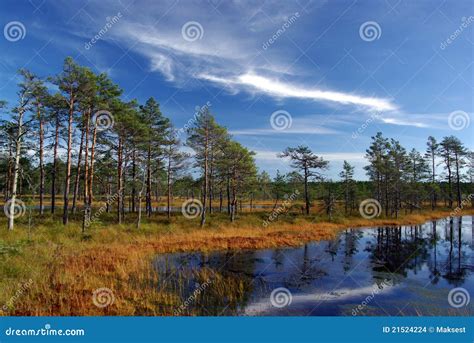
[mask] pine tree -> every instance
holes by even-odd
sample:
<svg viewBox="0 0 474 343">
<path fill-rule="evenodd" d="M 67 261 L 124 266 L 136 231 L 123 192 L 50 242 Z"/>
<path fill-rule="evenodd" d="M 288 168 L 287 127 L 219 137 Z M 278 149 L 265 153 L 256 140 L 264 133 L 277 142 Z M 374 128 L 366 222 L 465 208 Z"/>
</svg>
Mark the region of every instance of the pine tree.
<svg viewBox="0 0 474 343">
<path fill-rule="evenodd" d="M 289 157 L 291 161 L 292 168 L 299 170 L 302 174 L 304 181 L 305 210 L 308 216 L 310 212 L 310 199 L 309 195 L 308 182 L 310 178 L 315 177 L 320 177 L 321 174 L 315 170 L 322 170 L 327 169 L 329 163 L 316 155 L 306 146 L 299 146 L 295 148 L 289 147 L 283 151 L 283 153 L 279 154 L 278 157 L 283 158 Z"/>
</svg>

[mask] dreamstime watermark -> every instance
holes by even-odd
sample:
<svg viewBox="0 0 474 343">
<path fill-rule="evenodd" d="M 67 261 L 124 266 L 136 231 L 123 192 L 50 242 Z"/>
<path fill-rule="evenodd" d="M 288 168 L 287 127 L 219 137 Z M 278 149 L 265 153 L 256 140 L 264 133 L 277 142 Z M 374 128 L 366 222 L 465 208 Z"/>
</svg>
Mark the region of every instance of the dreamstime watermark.
<svg viewBox="0 0 474 343">
<path fill-rule="evenodd" d="M 208 110 L 212 105 L 210 101 L 207 101 L 205 105 L 203 106 L 196 106 L 194 116 L 186 122 L 186 124 L 181 128 L 177 130 L 175 130 L 175 134 L 178 136 L 190 129 L 190 128 L 194 126 L 197 121 L 204 113 L 208 111 Z"/>
<path fill-rule="evenodd" d="M 285 33 L 287 29 L 289 29 L 293 23 L 297 21 L 297 20 L 300 16 L 299 12 L 295 12 L 294 14 L 287 19 L 284 23 L 267 41 L 263 43 L 262 48 L 263 50 L 267 50 L 273 43 L 277 41 L 279 37 Z"/>
<path fill-rule="evenodd" d="M 14 303 L 30 288 L 33 283 L 33 279 L 29 279 L 27 282 L 18 284 L 18 288 L 14 295 L 2 306 L 2 311 L 6 312 L 14 307 Z"/>
<path fill-rule="evenodd" d="M 204 34 L 204 30 L 202 25 L 199 22 L 195 21 L 190 21 L 185 23 L 182 27 L 181 31 L 183 39 L 184 39 L 189 42 L 193 42 L 202 39 Z"/>
<path fill-rule="evenodd" d="M 461 20 L 461 25 L 445 40 L 440 44 L 440 50 L 444 50 L 460 36 L 463 32 L 474 20 L 474 16 L 473 16 L 466 17 L 462 17 Z"/>
<path fill-rule="evenodd" d="M 352 133 L 352 139 L 357 139 L 369 126 L 372 122 L 376 120 L 381 118 L 382 114 L 378 113 L 374 113 L 370 115 L 370 116 L 357 130 Z"/>
<path fill-rule="evenodd" d="M 192 219 L 196 218 L 202 213 L 203 209 L 203 205 L 201 201 L 197 199 L 189 199 L 184 202 L 183 202 L 182 206 L 181 211 L 184 217 L 188 219 Z"/>
<path fill-rule="evenodd" d="M 113 304 L 115 300 L 115 297 L 113 292 L 111 289 L 104 287 L 97 289 L 93 291 L 92 297 L 92 301 L 94 305 L 100 308 L 104 308 Z"/>
<path fill-rule="evenodd" d="M 292 294 L 289 289 L 288 289 L 284 287 L 280 287 L 275 289 L 271 292 L 270 299 L 271 305 L 277 308 L 283 308 L 288 306 L 291 305 L 292 301 Z"/>
<path fill-rule="evenodd" d="M 373 21 L 367 21 L 362 24 L 359 29 L 359 35 L 361 39 L 367 42 L 371 42 L 380 38 L 382 33 L 382 30 L 380 26 L 377 22 Z"/>
<path fill-rule="evenodd" d="M 10 218 L 16 219 L 22 216 L 26 213 L 26 206 L 24 202 L 22 200 L 18 199 L 12 200 L 14 199 L 10 199 L 4 203 L 4 212 L 7 217 Z"/>
<path fill-rule="evenodd" d="M 103 38 L 103 37 L 122 17 L 122 16 L 121 12 L 118 12 L 115 16 L 106 18 L 106 24 L 98 31 L 96 35 L 87 42 L 85 43 L 84 48 L 87 50 L 91 49 L 92 46 L 96 43 Z"/>
<path fill-rule="evenodd" d="M 277 110 L 271 114 L 270 121 L 271 126 L 274 130 L 281 131 L 291 128 L 292 124 L 292 117 L 290 113 L 284 110 Z"/>
<path fill-rule="evenodd" d="M 449 216 L 452 217 L 457 216 L 463 209 L 463 208 L 471 202 L 474 197 L 474 194 L 470 193 L 466 198 L 462 200 L 460 206 L 458 206 L 451 212 Z"/>
<path fill-rule="evenodd" d="M 448 295 L 448 301 L 449 305 L 455 308 L 460 308 L 466 306 L 470 303 L 470 295 L 467 289 L 460 287 L 458 287 L 451 290 Z"/>
<path fill-rule="evenodd" d="M 355 316 L 359 314 L 359 312 L 366 308 L 373 300 L 377 294 L 378 294 L 385 289 L 393 286 L 393 282 L 394 281 L 385 279 L 379 284 L 375 284 L 373 285 L 371 293 L 356 307 L 352 309 L 352 315 Z"/>
<path fill-rule="evenodd" d="M 263 221 L 262 225 L 266 228 L 269 224 L 278 219 L 278 218 L 281 214 L 286 213 L 291 205 L 299 194 L 299 190 L 295 190 L 290 196 L 287 196 L 286 200 L 279 206 L 271 212 L 267 219 Z"/>
<path fill-rule="evenodd" d="M 459 131 L 469 127 L 470 123 L 470 118 L 469 114 L 463 111 L 459 110 L 450 113 L 448 119 L 448 124 L 451 129 L 457 131 Z"/>
<path fill-rule="evenodd" d="M 26 29 L 23 23 L 22 23 L 18 21 L 11 21 L 4 26 L 4 35 L 5 39 L 11 42 L 16 42 L 25 38 L 26 36 Z"/>
<path fill-rule="evenodd" d="M 95 113 L 93 117 L 93 122 L 96 127 L 97 131 L 104 131 L 113 128 L 114 124 L 114 118 L 110 111 L 104 110 L 100 110 L 96 112 Z"/>
<path fill-rule="evenodd" d="M 85 329 L 52 329 L 50 324 L 45 324 L 44 328 L 36 329 L 17 329 L 10 327 L 5 330 L 5 335 L 8 336 L 85 336 Z"/>
<path fill-rule="evenodd" d="M 192 303 L 196 301 L 197 297 L 207 288 L 211 285 L 211 280 L 207 280 L 207 281 L 201 284 L 196 284 L 196 288 L 193 292 L 179 307 L 179 308 L 174 311 L 174 315 L 179 315 L 183 313 Z"/>
<path fill-rule="evenodd" d="M 382 208 L 380 203 L 377 199 L 369 198 L 371 199 L 366 199 L 361 202 L 359 206 L 359 211 L 362 217 L 366 218 L 367 219 L 372 219 L 379 216 L 382 212 Z"/>
</svg>

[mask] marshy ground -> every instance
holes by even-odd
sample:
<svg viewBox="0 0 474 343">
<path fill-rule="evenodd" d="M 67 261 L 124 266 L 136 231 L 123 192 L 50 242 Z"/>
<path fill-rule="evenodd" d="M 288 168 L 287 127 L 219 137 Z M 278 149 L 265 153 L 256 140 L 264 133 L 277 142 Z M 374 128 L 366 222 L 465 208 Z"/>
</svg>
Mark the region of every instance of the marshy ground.
<svg viewBox="0 0 474 343">
<path fill-rule="evenodd" d="M 111 224 L 115 219 L 114 214 L 106 214 L 82 235 L 80 222 L 72 221 L 66 228 L 59 224 L 56 218 L 46 215 L 42 218 L 34 217 L 32 224 L 26 215 L 19 219 L 14 231 L 7 232 L 5 217 L 0 222 L 0 227 L 5 227 L 0 232 L 0 308 L 3 315 L 175 315 L 177 309 L 184 302 L 179 293 L 163 286 L 167 281 L 161 279 L 151 263 L 157 254 L 179 252 L 242 251 L 240 250 L 300 246 L 308 242 L 332 238 L 345 228 L 415 224 L 448 216 L 453 210 L 440 209 L 435 211 L 426 210 L 415 213 L 402 215 L 399 219 L 387 218 L 362 219 L 358 213 L 351 217 L 334 217 L 332 223 L 324 216 L 303 216 L 296 213 L 284 214 L 265 228 L 261 224 L 268 216 L 268 212 L 242 212 L 236 222 L 230 223 L 226 215 L 217 213 L 211 216 L 204 227 L 200 229 L 198 219 L 190 220 L 176 214 L 169 220 L 162 214 L 153 214 L 151 218 L 144 218 L 140 229 L 135 228 L 133 215 L 126 217 L 129 221 L 121 225 Z M 215 282 L 212 292 L 217 292 L 217 297 L 226 297 L 230 304 L 235 304 L 244 296 L 245 282 L 226 277 L 214 275 Z M 113 291 L 113 303 L 105 307 L 95 306 L 92 300 L 93 291 L 101 288 L 107 288 Z M 209 278 L 210 270 L 203 268 L 194 277 L 202 283 Z M 472 215 L 474 210 L 466 209 L 456 215 Z"/>
</svg>

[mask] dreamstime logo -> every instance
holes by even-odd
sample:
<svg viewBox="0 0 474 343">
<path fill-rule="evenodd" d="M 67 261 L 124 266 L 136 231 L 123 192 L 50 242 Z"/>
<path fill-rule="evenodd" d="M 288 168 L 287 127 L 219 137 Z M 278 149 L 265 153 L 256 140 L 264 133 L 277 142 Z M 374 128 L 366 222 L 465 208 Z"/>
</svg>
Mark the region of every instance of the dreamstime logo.
<svg viewBox="0 0 474 343">
<path fill-rule="evenodd" d="M 468 291 L 464 288 L 460 287 L 458 287 L 451 290 L 448 295 L 448 301 L 449 305 L 455 308 L 460 308 L 466 306 L 470 303 L 470 295 Z"/>
<path fill-rule="evenodd" d="M 104 36 L 112 27 L 114 25 L 122 18 L 122 13 L 118 12 L 115 16 L 106 18 L 106 23 L 89 42 L 85 43 L 84 47 L 87 51 L 88 50 Z"/>
<path fill-rule="evenodd" d="M 181 29 L 182 36 L 186 41 L 191 42 L 202 39 L 204 32 L 204 30 L 202 26 L 199 22 L 193 21 L 189 21 L 182 26 L 182 31 Z"/>
<path fill-rule="evenodd" d="M 286 199 L 278 208 L 274 209 L 267 219 L 263 221 L 263 227 L 267 228 L 269 224 L 278 219 L 278 217 L 282 214 L 287 212 L 291 205 L 297 197 L 299 195 L 299 191 L 295 190 L 289 197 L 285 193 Z"/>
<path fill-rule="evenodd" d="M 288 18 L 280 28 L 262 45 L 263 50 L 267 50 L 280 36 L 286 32 L 286 31 L 300 16 L 299 12 L 295 12 L 292 16 Z"/>
<path fill-rule="evenodd" d="M 183 133 L 185 132 L 195 124 L 202 115 L 208 111 L 212 104 L 208 100 L 204 106 L 195 106 L 195 112 L 193 117 L 187 121 L 187 122 L 182 128 L 175 130 L 175 134 L 178 136 Z"/>
<path fill-rule="evenodd" d="M 292 294 L 287 288 L 281 287 L 275 289 L 271 292 L 270 299 L 271 305 L 278 308 L 282 308 L 290 305 L 292 301 Z"/>
<path fill-rule="evenodd" d="M 462 130 L 466 128 L 470 125 L 470 119 L 469 114 L 463 111 L 459 110 L 451 112 L 448 118 L 448 124 L 450 128 L 456 131 L 458 131 Z"/>
<path fill-rule="evenodd" d="M 105 110 L 100 110 L 94 113 L 93 122 L 94 123 L 98 131 L 102 131 L 107 130 L 112 128 L 114 124 L 114 120 L 113 116 L 109 111 Z"/>
<path fill-rule="evenodd" d="M 100 308 L 104 308 L 108 306 L 113 304 L 115 300 L 115 298 L 112 290 L 108 288 L 103 287 L 96 289 L 93 293 L 92 300 L 95 306 L 99 307 Z"/>
<path fill-rule="evenodd" d="M 393 282 L 392 280 L 384 279 L 381 283 L 377 284 L 374 284 L 370 293 L 358 306 L 352 309 L 352 315 L 355 316 L 357 315 L 371 303 L 374 299 L 376 295 L 377 295 L 385 289 L 386 289 L 393 286 Z"/>
<path fill-rule="evenodd" d="M 440 44 L 440 49 L 443 50 L 445 49 L 464 32 L 464 30 L 468 28 L 468 27 L 474 20 L 474 16 L 470 16 L 468 17 L 462 17 L 461 20 L 461 25 L 444 41 Z"/>
<path fill-rule="evenodd" d="M 373 42 L 371 41 L 377 40 L 381 37 L 382 31 L 380 26 L 377 22 L 373 21 L 367 21 L 362 24 L 359 29 L 359 34 L 361 39 L 368 42 Z"/>
<path fill-rule="evenodd" d="M 8 23 L 7 23 L 4 28 L 4 38 L 11 42 L 16 42 L 25 38 L 26 34 L 26 29 L 24 25 L 21 22 L 17 21 L 12 21 Z"/>
<path fill-rule="evenodd" d="M 466 198 L 462 200 L 460 206 L 458 206 L 451 212 L 449 216 L 452 217 L 459 215 L 459 214 L 464 208 L 466 206 L 471 202 L 474 196 L 474 194 L 469 194 Z"/>
<path fill-rule="evenodd" d="M 370 116 L 357 130 L 352 133 L 352 139 L 357 139 L 367 128 L 374 120 L 379 119 L 381 118 L 382 114 L 380 113 L 374 113 L 370 115 Z"/>
<path fill-rule="evenodd" d="M 119 193 L 115 193 L 114 195 L 106 200 L 106 202 L 105 206 L 101 206 L 97 212 L 95 212 L 93 216 L 89 218 L 89 217 L 86 218 L 85 223 L 85 227 L 90 227 L 92 223 L 99 219 L 102 214 L 107 210 L 107 206 L 109 206 L 114 202 L 116 201 L 119 196 Z"/>
<path fill-rule="evenodd" d="M 191 295 L 187 298 L 185 302 L 180 305 L 178 309 L 174 311 L 174 315 L 179 315 L 189 307 L 199 296 L 211 283 L 211 280 L 208 280 L 201 284 L 196 283 L 196 288 Z"/>
<path fill-rule="evenodd" d="M 13 217 L 15 219 L 24 215 L 26 211 L 26 207 L 23 201 L 16 199 L 14 201 L 10 199 L 5 203 L 4 207 L 4 211 L 5 215 L 9 218 Z"/>
<path fill-rule="evenodd" d="M 33 283 L 33 279 L 29 279 L 28 281 L 22 284 L 18 284 L 18 288 L 14 295 L 3 305 L 2 310 L 6 313 L 9 309 L 13 308 L 15 302 L 25 293 L 26 293 Z"/>
<path fill-rule="evenodd" d="M 201 213 L 203 209 L 203 205 L 202 202 L 196 199 L 187 199 L 182 205 L 181 211 L 184 217 L 188 219 L 193 219 L 198 217 Z"/>
<path fill-rule="evenodd" d="M 270 118 L 270 123 L 273 129 L 278 131 L 282 131 L 291 127 L 292 123 L 292 118 L 289 112 L 283 110 L 280 110 L 273 112 Z"/>
<path fill-rule="evenodd" d="M 381 205 L 376 199 L 366 199 L 361 202 L 359 207 L 359 211 L 362 217 L 366 218 L 367 219 L 371 219 L 379 216 L 380 215 L 382 210 Z"/>
</svg>

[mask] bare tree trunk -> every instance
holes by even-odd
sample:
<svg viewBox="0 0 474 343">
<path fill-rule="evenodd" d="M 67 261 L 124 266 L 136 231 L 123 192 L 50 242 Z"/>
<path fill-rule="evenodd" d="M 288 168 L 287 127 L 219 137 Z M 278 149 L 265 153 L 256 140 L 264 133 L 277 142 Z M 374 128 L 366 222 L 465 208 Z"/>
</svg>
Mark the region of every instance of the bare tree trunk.
<svg viewBox="0 0 474 343">
<path fill-rule="evenodd" d="M 233 222 L 235 221 L 235 217 L 237 206 L 237 202 L 235 189 L 235 185 L 233 185 L 232 188 L 232 198 L 231 213 L 230 217 L 232 223 Z"/>
<path fill-rule="evenodd" d="M 39 106 L 38 108 L 37 114 L 39 121 L 39 163 L 40 175 L 39 198 L 39 207 L 40 215 L 44 215 L 44 185 L 45 181 L 44 164 L 43 158 L 44 154 L 44 135 L 43 120 L 41 116 Z"/>
<path fill-rule="evenodd" d="M 230 214 L 231 212 L 231 206 L 230 189 L 230 177 L 228 177 L 227 180 L 227 191 L 226 189 L 227 197 L 227 213 Z"/>
<path fill-rule="evenodd" d="M 171 153 L 172 148 L 170 144 L 169 151 L 168 163 L 167 180 L 167 215 L 169 219 L 171 216 L 171 168 Z"/>
<path fill-rule="evenodd" d="M 11 139 L 11 137 L 9 137 L 9 143 L 8 141 L 9 148 L 8 167 L 6 184 L 5 195 L 5 201 L 7 201 L 10 197 L 12 186 L 13 165 L 12 160 L 13 162 L 13 153 L 12 148 L 13 150 L 13 145 Z"/>
<path fill-rule="evenodd" d="M 86 120 L 85 131 L 84 154 L 84 208 L 83 223 L 89 222 L 90 220 L 89 214 L 91 209 L 89 205 L 90 204 L 89 197 L 89 184 L 88 186 L 89 178 L 89 171 L 88 152 L 89 148 L 88 144 L 89 140 L 89 131 L 91 111 L 90 109 L 87 114 Z M 85 230 L 85 226 L 83 224 L 83 231 Z"/>
<path fill-rule="evenodd" d="M 122 204 L 122 152 L 122 138 L 120 137 L 119 136 L 118 155 L 117 178 L 117 220 L 120 225 L 122 222 L 122 210 L 121 212 Z"/>
<path fill-rule="evenodd" d="M 304 184 L 305 202 L 305 210 L 307 215 L 309 215 L 310 211 L 310 204 L 308 188 L 308 172 L 307 168 L 305 168 L 304 173 Z"/>
<path fill-rule="evenodd" d="M 151 147 L 149 144 L 148 148 L 147 157 L 147 166 L 146 187 L 146 213 L 149 218 L 151 215 L 152 208 L 151 203 Z"/>
<path fill-rule="evenodd" d="M 206 217 L 206 203 L 207 195 L 209 184 L 208 165 L 209 151 L 208 152 L 209 146 L 209 124 L 206 124 L 205 137 L 204 159 L 204 179 L 203 200 L 203 204 L 202 209 L 200 226 L 203 227 L 205 223 Z"/>
<path fill-rule="evenodd" d="M 88 201 L 88 205 L 90 209 L 92 208 L 93 198 L 93 190 L 94 170 L 95 154 L 95 150 L 97 135 L 97 124 L 95 121 L 93 124 L 93 135 L 91 149 L 90 164 L 89 181 L 88 185 L 89 189 L 88 193 L 89 197 Z"/>
<path fill-rule="evenodd" d="M 24 109 L 20 108 L 18 115 L 18 120 L 17 135 L 15 139 L 15 143 L 16 147 L 15 152 L 15 159 L 13 172 L 12 185 L 11 196 L 9 205 L 8 226 L 8 230 L 13 230 L 14 226 L 15 203 L 17 195 L 17 191 L 18 179 L 20 165 L 21 143 L 23 132 L 23 121 Z"/>
<path fill-rule="evenodd" d="M 131 212 L 135 213 L 136 209 L 136 162 L 136 149 L 134 148 L 132 152 L 132 183 L 131 202 Z"/>
<path fill-rule="evenodd" d="M 455 159 L 456 177 L 457 196 L 457 206 L 461 208 L 462 198 L 462 196 L 460 184 L 459 159 L 458 153 L 459 152 L 455 151 Z"/>
<path fill-rule="evenodd" d="M 84 140 L 84 135 L 85 133 L 84 128 L 81 132 L 81 138 L 79 151 L 78 155 L 78 159 L 76 173 L 74 185 L 74 189 L 73 200 L 71 210 L 74 215 L 76 212 L 76 203 L 79 190 L 79 186 L 81 171 L 82 155 Z"/>
<path fill-rule="evenodd" d="M 211 150 L 210 162 L 209 181 L 209 191 L 208 189 L 209 195 L 208 197 L 209 201 L 209 214 L 212 214 L 212 206 L 213 188 L 213 157 L 212 148 Z"/>
<path fill-rule="evenodd" d="M 56 187 L 57 167 L 58 144 L 59 146 L 59 129 L 60 123 L 59 118 L 59 114 L 56 114 L 55 135 L 54 149 L 53 156 L 53 168 L 52 173 L 51 194 L 51 213 L 55 214 Z"/>
<path fill-rule="evenodd" d="M 71 89 L 70 94 L 70 98 L 71 100 L 69 104 L 70 110 L 69 108 L 68 129 L 68 137 L 67 156 L 66 171 L 65 184 L 64 195 L 63 218 L 63 223 L 65 226 L 68 222 L 69 216 L 68 210 L 69 200 L 70 185 L 71 171 L 72 144 L 72 131 L 74 107 L 73 94 Z"/>
</svg>

